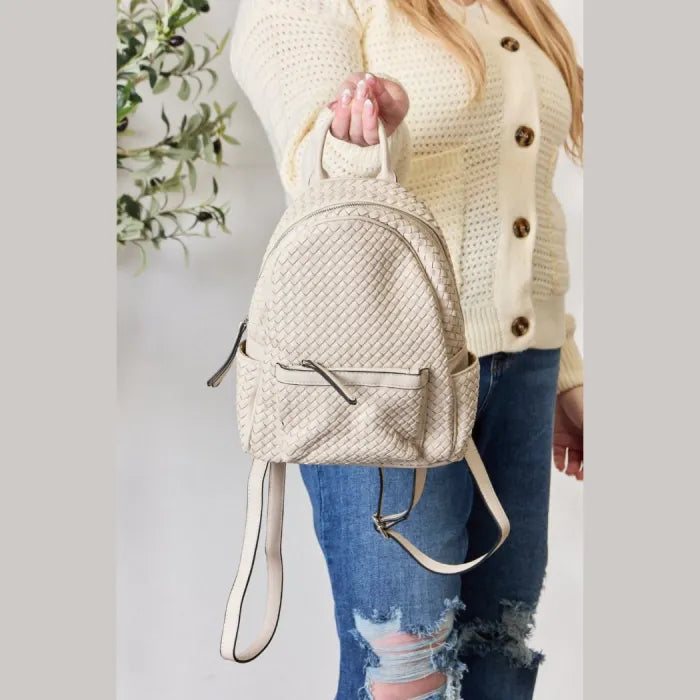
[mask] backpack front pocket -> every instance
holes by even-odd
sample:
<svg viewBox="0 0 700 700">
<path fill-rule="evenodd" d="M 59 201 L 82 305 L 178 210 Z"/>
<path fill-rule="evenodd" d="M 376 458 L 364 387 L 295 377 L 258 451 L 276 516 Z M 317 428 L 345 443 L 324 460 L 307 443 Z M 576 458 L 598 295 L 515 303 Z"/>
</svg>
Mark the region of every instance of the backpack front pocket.
<svg viewBox="0 0 700 700">
<path fill-rule="evenodd" d="M 281 448 L 286 461 L 297 463 L 363 464 L 370 465 L 419 459 L 422 454 L 429 371 L 388 368 L 326 368 L 310 362 L 312 366 L 276 364 L 275 369 L 275 392 L 276 408 L 281 430 Z"/>
</svg>

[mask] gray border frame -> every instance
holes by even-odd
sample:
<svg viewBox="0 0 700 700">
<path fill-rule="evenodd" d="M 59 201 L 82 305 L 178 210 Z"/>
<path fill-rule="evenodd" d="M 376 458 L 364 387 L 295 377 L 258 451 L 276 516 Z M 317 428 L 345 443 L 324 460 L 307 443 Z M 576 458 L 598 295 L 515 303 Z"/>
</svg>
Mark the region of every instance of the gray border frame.
<svg viewBox="0 0 700 700">
<path fill-rule="evenodd" d="M 697 548 L 690 513 L 694 513 L 697 488 L 686 480 L 697 480 L 696 428 L 698 364 L 695 356 L 698 250 L 697 197 L 697 45 L 698 9 L 695 3 L 644 4 L 588 2 L 585 7 L 586 45 L 586 130 L 584 272 L 585 286 L 586 380 L 585 615 L 585 698 L 691 697 L 695 681 L 696 634 Z"/>
<path fill-rule="evenodd" d="M 2 668 L 0 692 L 10 698 L 108 698 L 114 696 L 114 427 L 116 420 L 115 250 L 112 237 L 115 183 L 113 160 L 113 4 L 74 0 L 70 3 L 10 3 L 3 11 L 3 132 L 2 401 Z M 697 226 L 697 5 L 683 2 L 651 9 L 641 3 L 587 3 L 585 14 L 588 50 L 586 70 L 586 464 L 586 696 L 590 698 L 687 697 L 695 682 L 696 551 L 694 514 L 697 473 L 696 433 L 698 365 L 695 355 L 698 245 Z"/>
<path fill-rule="evenodd" d="M 2 259 L 0 277 L 2 288 L 2 470 L 0 514 L 1 550 L 0 697 L 107 700 L 115 695 L 114 430 L 116 419 L 116 254 L 114 240 L 114 38 L 115 3 L 73 0 L 69 3 L 17 2 L 3 4 L 2 50 Z"/>
</svg>

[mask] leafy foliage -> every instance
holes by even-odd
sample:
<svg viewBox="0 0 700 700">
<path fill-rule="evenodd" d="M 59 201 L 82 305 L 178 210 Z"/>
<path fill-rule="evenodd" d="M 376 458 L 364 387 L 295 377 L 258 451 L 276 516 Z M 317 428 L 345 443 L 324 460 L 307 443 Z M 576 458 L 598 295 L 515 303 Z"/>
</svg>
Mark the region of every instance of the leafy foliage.
<svg viewBox="0 0 700 700">
<path fill-rule="evenodd" d="M 199 161 L 218 167 L 225 165 L 223 158 L 224 143 L 237 146 L 238 141 L 226 132 L 236 102 L 223 109 L 215 100 L 212 105 L 200 101 L 195 113 L 183 116 L 177 128 L 173 129 L 163 106 L 160 117 L 165 128 L 163 137 L 155 144 L 130 148 L 117 145 L 117 169 L 131 173 L 132 192 L 121 193 L 117 200 L 117 242 L 121 245 L 137 245 L 143 258 L 139 272 L 147 266 L 146 243 L 158 250 L 164 240 L 174 240 L 181 244 L 188 262 L 188 250 L 182 238 L 186 236 L 210 236 L 212 224 L 227 233 L 225 207 L 214 203 L 218 194 L 217 180 L 212 176 L 211 196 L 195 205 L 185 205 L 186 200 L 193 194 L 198 182 L 197 165 Z M 154 96 L 176 88 L 178 98 L 184 102 L 197 100 L 205 87 L 209 91 L 217 84 L 217 75 L 211 64 L 222 53 L 229 38 L 229 31 L 219 41 L 206 34 L 207 43 L 191 43 L 184 35 L 188 24 L 210 9 L 207 0 L 164 0 L 162 8 L 153 0 L 131 0 L 118 3 L 117 28 L 117 98 L 116 123 L 118 135 L 124 133 L 143 99 L 141 94 L 146 88 Z M 179 201 L 173 206 L 170 201 L 176 195 Z"/>
</svg>

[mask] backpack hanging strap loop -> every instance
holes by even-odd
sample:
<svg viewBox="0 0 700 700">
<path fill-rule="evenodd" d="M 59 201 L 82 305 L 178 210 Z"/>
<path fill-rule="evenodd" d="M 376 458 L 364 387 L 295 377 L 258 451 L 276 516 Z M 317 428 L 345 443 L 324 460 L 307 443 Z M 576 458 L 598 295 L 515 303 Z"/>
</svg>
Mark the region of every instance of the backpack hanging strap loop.
<svg viewBox="0 0 700 700">
<path fill-rule="evenodd" d="M 309 145 L 313 159 L 311 172 L 307 182 L 309 186 L 329 176 L 322 164 L 323 149 L 335 115 L 335 111 L 326 105 L 323 109 L 323 115 L 316 127 L 316 131 L 311 137 L 312 141 Z M 380 168 L 376 178 L 390 182 L 397 182 L 397 177 L 391 167 L 388 140 L 383 120 L 379 117 L 378 122 L 379 150 Z M 365 148 L 362 146 L 354 146 L 358 148 Z"/>
<path fill-rule="evenodd" d="M 225 659 L 248 663 L 261 654 L 272 639 L 278 623 L 282 597 L 283 565 L 281 552 L 286 463 L 282 462 L 271 462 L 255 459 L 248 480 L 245 533 L 238 571 L 227 601 L 220 647 L 221 656 Z M 266 543 L 265 549 L 268 575 L 266 612 L 263 624 L 258 636 L 248 648 L 241 652 L 236 651 L 241 612 L 254 564 L 261 529 L 263 506 L 263 484 L 269 468 Z"/>
</svg>

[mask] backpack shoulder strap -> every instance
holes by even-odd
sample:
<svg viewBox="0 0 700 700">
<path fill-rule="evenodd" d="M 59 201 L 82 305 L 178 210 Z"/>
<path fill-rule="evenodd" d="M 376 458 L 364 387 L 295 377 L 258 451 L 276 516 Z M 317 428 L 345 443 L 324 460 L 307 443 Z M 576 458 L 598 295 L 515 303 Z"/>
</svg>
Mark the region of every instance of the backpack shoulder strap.
<svg viewBox="0 0 700 700">
<path fill-rule="evenodd" d="M 239 662 L 249 662 L 261 654 L 274 636 L 279 618 L 282 597 L 283 567 L 281 551 L 286 464 L 255 459 L 249 475 L 247 497 L 245 532 L 238 572 L 229 595 L 224 620 L 220 649 L 221 657 Z M 256 639 L 246 650 L 237 653 L 236 646 L 243 603 L 254 565 L 262 521 L 264 479 L 269 468 L 266 547 L 267 571 L 268 576 L 266 612 L 262 627 Z"/>
<path fill-rule="evenodd" d="M 261 654 L 270 642 L 277 628 L 282 598 L 283 566 L 281 551 L 285 476 L 286 464 L 255 459 L 248 480 L 246 520 L 243 546 L 238 571 L 228 599 L 224 621 L 220 650 L 222 658 L 239 662 L 249 662 Z M 420 499 L 424 489 L 428 468 L 415 469 L 411 504 L 407 510 L 397 514 L 382 516 L 375 514 L 375 525 L 381 534 L 394 540 L 421 565 L 435 573 L 452 574 L 470 570 L 489 557 L 503 544 L 510 531 L 509 521 L 494 490 L 473 439 L 469 443 L 465 457 L 467 465 L 484 500 L 499 529 L 499 537 L 489 551 L 464 564 L 445 564 L 429 557 L 406 538 L 393 530 L 393 526 L 405 519 Z M 254 565 L 262 521 L 264 477 L 269 470 L 266 551 L 268 580 L 266 612 L 262 627 L 256 639 L 246 650 L 237 653 L 236 646 L 243 603 Z"/>
<path fill-rule="evenodd" d="M 401 519 L 396 520 L 396 516 L 382 516 L 375 513 L 375 525 L 381 534 L 388 538 L 393 539 L 402 547 L 421 565 L 427 569 L 436 573 L 448 574 L 463 573 L 475 567 L 493 554 L 503 543 L 510 533 L 510 524 L 505 512 L 496 494 L 485 467 L 473 439 L 471 439 L 464 457 L 487 508 L 495 521 L 499 531 L 499 535 L 496 541 L 488 551 L 469 561 L 459 564 L 447 564 L 433 559 L 420 550 L 404 536 L 393 530 L 393 525 Z M 416 484 L 414 480 L 414 493 L 410 509 L 417 503 L 420 497 L 420 493 L 416 496 Z M 419 480 L 420 492 L 422 493 L 423 484 Z"/>
</svg>

